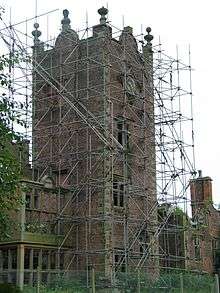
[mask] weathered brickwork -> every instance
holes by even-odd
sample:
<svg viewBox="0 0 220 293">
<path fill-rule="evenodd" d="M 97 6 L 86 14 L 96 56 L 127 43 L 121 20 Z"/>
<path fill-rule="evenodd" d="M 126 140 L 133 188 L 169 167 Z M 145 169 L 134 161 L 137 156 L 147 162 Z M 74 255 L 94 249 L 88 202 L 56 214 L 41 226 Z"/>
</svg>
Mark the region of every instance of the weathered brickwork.
<svg viewBox="0 0 220 293">
<path fill-rule="evenodd" d="M 219 272 L 219 250 L 220 228 L 220 212 L 213 207 L 212 196 L 212 179 L 209 177 L 202 177 L 201 174 L 198 178 L 191 180 L 190 185 L 192 213 L 191 218 L 178 208 L 174 209 L 162 231 L 159 238 L 160 256 L 160 263 L 161 267 L 167 270 L 171 268 L 183 269 L 203 273 L 212 273 Z M 158 221 L 162 223 L 169 208 L 167 205 L 162 205 L 159 209 Z"/>
<path fill-rule="evenodd" d="M 46 253 L 42 247 L 47 247 L 49 263 L 53 262 L 50 255 L 54 252 L 54 246 L 43 241 L 39 243 L 35 236 L 50 234 L 60 238 L 49 240 L 58 242 L 55 266 L 75 270 L 87 270 L 92 267 L 99 271 L 104 271 L 110 278 L 115 271 L 133 270 L 139 262 L 151 274 L 158 273 L 158 240 L 154 238 L 157 222 L 154 109 L 154 100 L 152 92 L 152 60 L 151 43 L 145 44 L 143 54 L 139 52 L 137 43 L 130 27 L 125 27 L 117 41 L 112 35 L 112 28 L 103 22 L 93 27 L 92 36 L 80 41 L 77 33 L 70 28 L 68 15 L 65 11 L 61 33 L 57 38 L 54 49 L 46 50 L 37 37 L 38 31 L 33 32 L 35 43 L 33 50 L 33 143 L 32 151 L 33 157 L 33 182 L 27 182 L 26 202 L 29 204 L 22 211 L 24 233 L 32 233 L 33 243 L 40 252 L 39 266 L 42 262 L 42 255 Z M 23 248 L 23 255 L 28 248 L 31 269 L 33 269 L 33 250 L 29 241 Z M 153 240 L 149 256 L 145 258 L 145 251 Z M 26 276 L 19 275 L 17 283 L 22 283 L 22 278 L 27 280 Z M 64 256 L 60 260 L 60 251 Z M 40 199 L 35 199 L 38 192 Z M 32 282 L 32 276 L 27 282 Z"/>
<path fill-rule="evenodd" d="M 220 212 L 213 207 L 212 196 L 212 179 L 209 177 L 202 177 L 200 173 L 200 176 L 196 179 L 191 181 L 191 187 L 192 213 L 192 217 L 193 225 L 188 235 L 188 243 L 187 247 L 188 255 L 187 268 L 211 273 L 216 272 L 217 268 L 217 255 L 219 246 L 220 232 Z"/>
</svg>

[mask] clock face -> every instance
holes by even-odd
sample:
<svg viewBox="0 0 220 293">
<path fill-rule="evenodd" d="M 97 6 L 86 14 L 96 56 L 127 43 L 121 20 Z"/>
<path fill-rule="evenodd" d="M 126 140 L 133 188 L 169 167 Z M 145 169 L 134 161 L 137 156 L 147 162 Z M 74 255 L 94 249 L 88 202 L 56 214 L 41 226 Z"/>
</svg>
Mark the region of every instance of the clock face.
<svg viewBox="0 0 220 293">
<path fill-rule="evenodd" d="M 133 78 L 129 76 L 126 81 L 126 88 L 127 94 L 132 96 L 136 95 L 137 91 L 136 84 Z"/>
</svg>

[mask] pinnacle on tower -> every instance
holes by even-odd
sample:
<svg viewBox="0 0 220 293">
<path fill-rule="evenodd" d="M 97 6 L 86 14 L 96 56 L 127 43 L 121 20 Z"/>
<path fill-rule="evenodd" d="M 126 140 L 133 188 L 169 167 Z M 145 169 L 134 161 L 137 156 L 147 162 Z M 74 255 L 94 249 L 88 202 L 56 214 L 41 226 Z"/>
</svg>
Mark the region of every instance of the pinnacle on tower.
<svg viewBox="0 0 220 293">
<path fill-rule="evenodd" d="M 34 28 L 36 29 L 32 31 L 32 34 L 34 38 L 34 45 L 38 45 L 40 44 L 40 40 L 39 38 L 41 35 L 42 34 L 41 31 L 38 30 L 39 26 L 39 25 L 38 23 L 34 23 Z"/>
<path fill-rule="evenodd" d="M 106 16 L 108 13 L 108 9 L 102 6 L 99 10 L 98 8 L 98 12 L 101 16 L 100 20 L 100 24 L 106 24 L 106 20 L 107 20 Z"/>
<path fill-rule="evenodd" d="M 71 28 L 70 23 L 71 22 L 68 16 L 69 16 L 69 12 L 66 8 L 64 11 L 63 9 L 63 15 L 64 17 L 61 22 L 62 26 L 62 31 L 66 31 L 70 29 Z"/>
<path fill-rule="evenodd" d="M 151 30 L 151 29 L 152 28 L 148 27 L 147 26 L 146 31 L 148 34 L 144 36 L 144 39 L 147 41 L 147 45 L 152 46 L 152 43 L 151 42 L 153 39 L 154 38 L 153 35 L 150 34 Z"/>
</svg>

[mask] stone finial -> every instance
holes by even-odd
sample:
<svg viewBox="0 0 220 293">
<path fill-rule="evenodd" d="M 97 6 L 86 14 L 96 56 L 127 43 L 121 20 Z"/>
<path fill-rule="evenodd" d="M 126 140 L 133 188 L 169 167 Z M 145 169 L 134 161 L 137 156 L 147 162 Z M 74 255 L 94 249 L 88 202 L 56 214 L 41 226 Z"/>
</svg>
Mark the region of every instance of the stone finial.
<svg viewBox="0 0 220 293">
<path fill-rule="evenodd" d="M 38 30 L 39 26 L 39 25 L 38 23 L 34 23 L 34 28 L 36 29 L 32 31 L 32 34 L 34 38 L 34 45 L 38 45 L 40 44 L 40 40 L 39 38 L 41 35 L 41 31 Z"/>
<path fill-rule="evenodd" d="M 198 170 L 198 177 L 201 178 L 202 176 L 202 170 Z"/>
<path fill-rule="evenodd" d="M 98 9 L 98 12 L 101 16 L 100 20 L 100 24 L 106 24 L 106 20 L 107 20 L 106 16 L 108 13 L 108 9 L 104 7 L 100 7 L 102 8 Z"/>
<path fill-rule="evenodd" d="M 151 30 L 150 26 L 149 28 L 148 26 L 146 30 L 147 31 L 147 35 L 144 36 L 144 38 L 147 42 L 147 45 L 153 46 L 152 45 L 151 41 L 153 40 L 153 37 L 154 39 L 153 35 L 150 34 Z"/>
<path fill-rule="evenodd" d="M 68 16 L 69 16 L 69 12 L 66 8 L 64 11 L 63 9 L 63 15 L 64 17 L 61 22 L 62 26 L 62 31 L 66 31 L 70 29 L 71 28 L 70 23 L 71 22 Z"/>
</svg>

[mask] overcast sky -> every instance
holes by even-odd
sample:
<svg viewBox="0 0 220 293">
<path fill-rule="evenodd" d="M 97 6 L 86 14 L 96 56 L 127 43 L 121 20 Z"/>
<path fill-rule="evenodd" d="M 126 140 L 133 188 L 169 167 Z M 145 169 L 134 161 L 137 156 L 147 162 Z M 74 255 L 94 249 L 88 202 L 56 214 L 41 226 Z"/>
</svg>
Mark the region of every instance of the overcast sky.
<svg viewBox="0 0 220 293">
<path fill-rule="evenodd" d="M 197 169 L 202 169 L 204 176 L 210 176 L 213 180 L 213 192 L 215 203 L 220 203 L 220 176 L 219 172 L 220 156 L 220 137 L 219 133 L 220 125 L 219 121 L 220 113 L 220 96 L 219 92 L 220 76 L 219 72 L 220 66 L 220 60 L 218 54 L 220 44 L 219 31 L 220 25 L 219 10 L 220 2 L 216 0 L 155 0 L 151 1 L 143 0 L 109 0 L 108 4 L 109 12 L 109 19 L 117 26 L 122 27 L 122 16 L 124 16 L 124 24 L 132 26 L 135 33 L 140 33 L 142 24 L 144 28 L 151 25 L 156 43 L 160 35 L 162 43 L 171 55 L 175 54 L 176 46 L 178 43 L 181 56 L 181 58 L 188 58 L 187 53 L 189 43 L 191 45 L 192 61 L 192 66 L 195 70 L 192 77 L 193 81 L 195 132 L 195 139 L 196 163 Z M 62 19 L 62 10 L 66 8 L 71 12 L 70 17 L 72 21 L 72 27 L 76 29 L 85 26 L 85 19 L 86 11 L 88 11 L 89 23 L 91 25 L 98 23 L 99 19 L 97 11 L 102 5 L 106 6 L 107 2 L 100 0 L 37 0 L 37 13 L 40 14 L 57 8 L 61 10 L 55 14 Z M 12 8 L 12 23 L 31 17 L 35 16 L 35 0 L 2 0 L 1 3 L 7 9 Z M 59 30 L 60 22 L 55 23 L 50 23 L 50 32 Z"/>
</svg>

